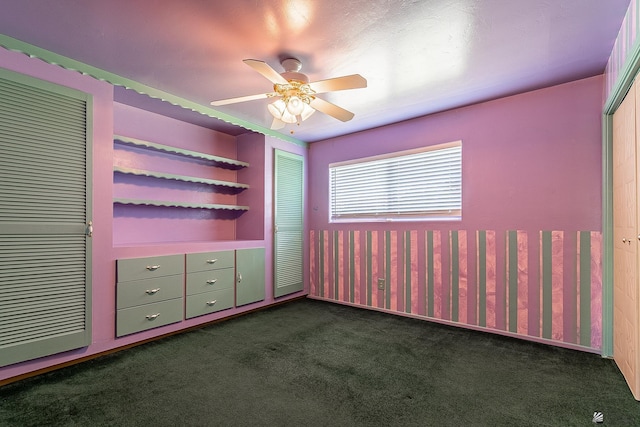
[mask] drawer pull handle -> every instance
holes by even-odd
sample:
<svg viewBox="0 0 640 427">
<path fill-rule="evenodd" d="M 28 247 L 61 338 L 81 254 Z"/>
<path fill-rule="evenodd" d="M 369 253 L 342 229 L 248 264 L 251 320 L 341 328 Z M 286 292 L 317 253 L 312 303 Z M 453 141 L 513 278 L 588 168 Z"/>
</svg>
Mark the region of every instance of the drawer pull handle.
<svg viewBox="0 0 640 427">
<path fill-rule="evenodd" d="M 150 271 L 154 271 L 160 268 L 160 265 L 152 265 L 150 266 L 146 266 L 146 269 Z"/>
<path fill-rule="evenodd" d="M 213 264 L 217 262 L 217 259 L 209 259 L 205 261 L 207 262 L 205 263 L 209 264 Z"/>
<path fill-rule="evenodd" d="M 157 288 L 153 289 L 151 289 L 144 291 L 149 295 L 153 295 L 157 293 L 160 289 L 161 288 Z"/>
<path fill-rule="evenodd" d="M 209 306 L 212 306 L 216 304 L 217 300 L 213 300 L 212 301 L 208 301 L 205 303 Z"/>
<path fill-rule="evenodd" d="M 217 279 L 210 279 L 212 280 L 207 280 L 206 282 L 207 284 L 212 285 L 216 283 L 217 281 Z"/>
<path fill-rule="evenodd" d="M 146 318 L 147 320 L 152 321 L 159 317 L 160 313 L 158 313 L 151 315 L 147 315 Z"/>
</svg>

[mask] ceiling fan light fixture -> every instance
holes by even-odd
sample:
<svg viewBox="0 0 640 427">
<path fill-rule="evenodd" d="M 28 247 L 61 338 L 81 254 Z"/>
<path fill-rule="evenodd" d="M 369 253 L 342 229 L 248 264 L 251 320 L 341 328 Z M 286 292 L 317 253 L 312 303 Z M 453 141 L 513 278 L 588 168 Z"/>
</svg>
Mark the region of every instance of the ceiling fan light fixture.
<svg viewBox="0 0 640 427">
<path fill-rule="evenodd" d="M 315 111 L 314 107 L 313 109 L 308 103 L 303 102 L 303 109 L 300 115 L 301 117 L 301 121 L 303 121 L 309 118 Z"/>
<path fill-rule="evenodd" d="M 288 112 L 295 116 L 301 115 L 304 110 L 304 105 L 306 105 L 299 97 L 294 95 L 290 97 L 287 103 L 287 107 L 286 107 Z"/>
<path fill-rule="evenodd" d="M 296 116 L 290 113 L 287 109 L 287 105 L 284 100 L 280 99 L 272 103 L 267 106 L 268 110 L 274 118 L 278 119 L 286 123 L 292 124 L 297 122 Z"/>
</svg>

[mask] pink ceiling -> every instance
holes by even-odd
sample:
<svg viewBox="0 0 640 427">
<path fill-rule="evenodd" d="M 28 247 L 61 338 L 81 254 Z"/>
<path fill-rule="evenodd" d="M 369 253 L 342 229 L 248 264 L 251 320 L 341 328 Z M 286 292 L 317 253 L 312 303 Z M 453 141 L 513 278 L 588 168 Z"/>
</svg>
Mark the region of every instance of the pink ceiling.
<svg viewBox="0 0 640 427">
<path fill-rule="evenodd" d="M 270 82 L 243 63 L 244 58 L 261 59 L 280 72 L 279 57 L 294 56 L 303 62 L 302 70 L 312 81 L 358 73 L 368 80 L 368 88 L 326 94 L 321 97 L 355 113 L 354 120 L 344 123 L 318 112 L 299 126 L 289 126 L 282 131 L 304 141 L 315 141 L 507 95 L 599 74 L 603 72 L 630 0 L 226 0 L 0 0 L 0 33 L 207 106 L 211 100 L 262 93 L 273 90 Z M 266 109 L 267 99 L 215 108 L 234 116 L 269 128 L 272 119 Z M 150 109 L 176 109 L 118 89 L 117 99 L 139 105 L 150 102 Z M 232 133 L 242 132 L 209 118 L 205 124 Z"/>
</svg>

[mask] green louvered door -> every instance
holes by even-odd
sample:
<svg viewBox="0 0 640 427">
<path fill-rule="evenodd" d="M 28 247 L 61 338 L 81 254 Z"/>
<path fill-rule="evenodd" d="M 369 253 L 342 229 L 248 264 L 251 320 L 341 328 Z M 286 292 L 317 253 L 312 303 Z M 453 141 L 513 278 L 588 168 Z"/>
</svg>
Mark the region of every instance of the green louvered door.
<svg viewBox="0 0 640 427">
<path fill-rule="evenodd" d="M 304 187 L 303 160 L 301 156 L 275 149 L 275 174 L 274 193 L 275 197 L 274 230 L 274 297 L 279 297 L 302 290 L 304 285 L 303 278 L 303 191 Z"/>
<path fill-rule="evenodd" d="M 0 366 L 7 365 L 85 346 L 90 344 L 90 240 L 87 236 L 90 204 L 87 190 L 90 180 L 87 167 L 90 163 L 90 133 L 86 125 L 90 123 L 91 99 L 89 95 L 67 88 L 0 69 Z"/>
</svg>

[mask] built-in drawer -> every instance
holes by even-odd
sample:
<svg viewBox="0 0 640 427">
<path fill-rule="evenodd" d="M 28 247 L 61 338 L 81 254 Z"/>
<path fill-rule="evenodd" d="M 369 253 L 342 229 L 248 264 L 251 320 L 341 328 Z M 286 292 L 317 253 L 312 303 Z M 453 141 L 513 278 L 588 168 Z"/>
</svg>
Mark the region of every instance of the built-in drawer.
<svg viewBox="0 0 640 427">
<path fill-rule="evenodd" d="M 126 259 L 121 259 L 117 260 L 117 282 L 123 282 L 144 279 L 148 279 L 163 276 L 180 274 L 184 273 L 184 255 L 173 255 L 142 258 Z"/>
<path fill-rule="evenodd" d="M 215 312 L 233 307 L 234 299 L 234 288 L 227 288 L 229 289 L 224 289 L 187 296 L 186 303 L 186 318 L 190 318 Z"/>
<path fill-rule="evenodd" d="M 117 310 L 116 334 L 118 337 L 146 330 L 165 325 L 182 321 L 183 315 L 183 298 L 175 298 L 175 299 L 158 302 L 150 304 Z"/>
<path fill-rule="evenodd" d="M 224 251 L 186 254 L 186 266 L 187 272 L 191 272 L 208 270 L 222 268 L 233 268 L 235 265 L 235 253 L 232 249 L 231 251 Z"/>
<path fill-rule="evenodd" d="M 232 288 L 234 284 L 234 268 L 226 268 L 207 271 L 188 273 L 186 281 L 186 294 L 189 295 L 212 291 L 221 289 Z"/>
<path fill-rule="evenodd" d="M 152 279 L 148 279 L 125 282 L 119 282 L 117 285 L 117 308 L 120 309 L 182 297 L 183 293 L 183 275 L 164 276 Z"/>
</svg>

